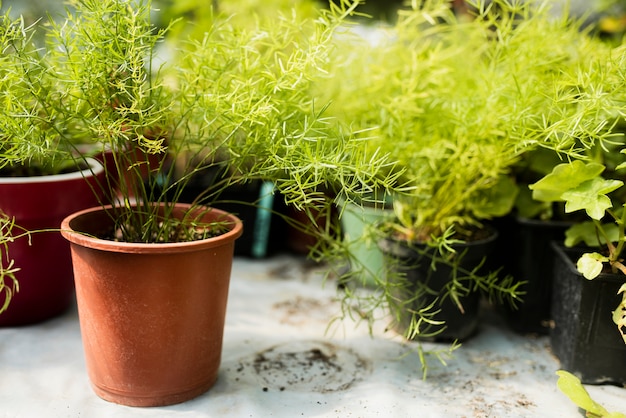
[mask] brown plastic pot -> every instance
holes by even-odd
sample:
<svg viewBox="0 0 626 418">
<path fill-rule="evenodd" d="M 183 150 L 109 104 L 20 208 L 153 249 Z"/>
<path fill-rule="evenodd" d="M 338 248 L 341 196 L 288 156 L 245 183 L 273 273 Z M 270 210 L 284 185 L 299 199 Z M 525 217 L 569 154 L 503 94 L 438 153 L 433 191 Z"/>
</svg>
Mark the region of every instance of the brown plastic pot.
<svg viewBox="0 0 626 418">
<path fill-rule="evenodd" d="M 138 244 L 110 241 L 91 237 L 111 226 L 111 207 L 88 209 L 67 217 L 62 223 L 63 235 L 71 244 L 80 324 L 88 374 L 96 394 L 105 400 L 130 406 L 160 406 L 184 402 L 205 392 L 216 382 L 221 356 L 224 322 L 235 241 L 243 231 L 242 222 L 233 215 L 216 209 L 205 211 L 202 222 L 225 221 L 231 226 L 229 231 L 217 237 L 184 243 Z M 173 215 L 181 217 L 190 209 L 190 205 L 177 204 Z"/>
<path fill-rule="evenodd" d="M 6 311 L 0 314 L 0 326 L 18 326 L 31 324 L 49 319 L 65 312 L 74 303 L 74 284 L 69 244 L 64 240 L 58 230 L 62 220 L 71 213 L 100 204 L 104 195 L 101 190 L 102 184 L 106 182 L 102 165 L 93 159 L 87 159 L 90 167 L 86 170 L 63 174 L 31 177 L 12 177 L 0 178 L 0 210 L 15 220 L 16 225 L 30 231 L 49 230 L 19 238 L 8 244 L 8 255 L 20 269 L 16 274 L 20 289 L 12 298 Z M 7 253 L 0 254 L 0 263 L 5 264 Z M 0 294 L 0 306 L 4 302 Z"/>
</svg>

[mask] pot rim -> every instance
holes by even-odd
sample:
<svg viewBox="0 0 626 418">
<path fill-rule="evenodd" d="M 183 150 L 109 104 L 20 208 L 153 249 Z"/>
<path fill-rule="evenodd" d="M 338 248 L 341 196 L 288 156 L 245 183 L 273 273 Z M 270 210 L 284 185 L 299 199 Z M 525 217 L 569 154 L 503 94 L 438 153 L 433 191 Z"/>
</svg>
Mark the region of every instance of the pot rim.
<svg viewBox="0 0 626 418">
<path fill-rule="evenodd" d="M 89 167 L 79 171 L 75 171 L 68 173 L 48 175 L 36 176 L 10 177 L 0 177 L 0 184 L 24 184 L 61 182 L 70 181 L 83 178 L 100 176 L 104 171 L 104 167 L 102 163 L 94 158 L 88 157 L 84 158 L 84 160 L 89 166 Z"/>
<path fill-rule="evenodd" d="M 563 263 L 571 274 L 579 276 L 583 282 L 590 282 L 590 280 L 584 278 L 584 276 L 577 270 L 577 260 L 585 253 L 593 252 L 599 250 L 593 247 L 582 247 L 578 246 L 572 247 L 566 247 L 562 242 L 556 241 L 552 241 L 551 244 L 552 250 L 555 255 L 563 261 Z M 616 281 L 623 284 L 626 280 L 626 275 L 622 274 L 621 272 L 613 273 L 602 271 L 593 281 L 599 282 L 605 280 L 612 281 Z"/>
<path fill-rule="evenodd" d="M 213 207 L 183 203 L 175 203 L 174 207 L 186 210 L 193 208 L 200 210 L 208 209 L 208 213 L 213 213 L 216 217 L 228 220 L 232 227 L 226 232 L 218 236 L 200 240 L 171 243 L 139 243 L 119 242 L 97 238 L 75 230 L 71 227 L 71 223 L 80 217 L 93 215 L 115 208 L 111 205 L 107 205 L 90 208 L 76 212 L 66 217 L 61 223 L 61 235 L 70 242 L 88 248 L 111 252 L 145 254 L 156 254 L 195 251 L 216 247 L 235 241 L 243 232 L 243 222 L 233 214 Z"/>
<path fill-rule="evenodd" d="M 500 234 L 498 230 L 494 227 L 490 225 L 484 225 L 482 229 L 486 230 L 490 233 L 486 237 L 474 240 L 457 243 L 450 245 L 454 248 L 465 248 L 469 246 L 480 245 L 488 243 L 495 241 L 499 238 Z M 428 246 L 427 242 L 419 241 L 409 241 L 402 239 L 400 239 L 390 235 L 383 238 L 378 241 L 387 241 L 391 243 L 395 243 L 400 244 L 406 247 L 417 247 L 422 246 L 426 247 Z"/>
</svg>

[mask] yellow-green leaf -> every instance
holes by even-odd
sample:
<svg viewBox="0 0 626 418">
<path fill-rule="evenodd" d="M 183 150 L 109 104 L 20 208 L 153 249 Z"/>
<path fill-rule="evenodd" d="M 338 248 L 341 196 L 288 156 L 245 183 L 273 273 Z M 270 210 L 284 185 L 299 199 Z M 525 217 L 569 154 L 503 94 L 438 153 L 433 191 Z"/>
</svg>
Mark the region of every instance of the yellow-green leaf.
<svg viewBox="0 0 626 418">
<path fill-rule="evenodd" d="M 577 263 L 577 269 L 586 279 L 591 280 L 597 277 L 601 272 L 603 268 L 603 262 L 609 261 L 608 257 L 603 256 L 598 253 L 584 253 L 579 259 Z"/>
<path fill-rule="evenodd" d="M 562 370 L 560 370 L 555 373 L 559 376 L 557 383 L 557 387 L 577 405 L 588 413 L 587 415 L 592 414 L 597 417 L 605 417 L 609 414 L 607 410 L 593 400 L 578 378 L 569 372 Z"/>
<path fill-rule="evenodd" d="M 600 220 L 604 216 L 606 209 L 611 208 L 612 204 L 611 200 L 605 195 L 611 192 L 622 186 L 623 182 L 616 180 L 606 180 L 600 177 L 597 177 L 580 184 L 576 187 L 562 194 L 561 198 L 566 201 L 565 209 L 568 213 L 584 209 L 592 219 Z"/>
<path fill-rule="evenodd" d="M 618 306 L 613 313 L 613 321 L 617 326 L 620 333 L 621 334 L 625 344 L 626 344 L 626 282 L 619 288 L 618 294 L 622 294 L 622 301 Z"/>
<path fill-rule="evenodd" d="M 560 164 L 554 167 L 551 173 L 547 175 L 537 182 L 528 186 L 533 192 L 533 198 L 540 201 L 545 201 L 549 202 L 562 200 L 562 194 L 575 188 L 582 183 L 601 175 L 604 170 L 604 166 L 597 163 L 586 163 L 576 160 L 569 163 Z"/>
</svg>

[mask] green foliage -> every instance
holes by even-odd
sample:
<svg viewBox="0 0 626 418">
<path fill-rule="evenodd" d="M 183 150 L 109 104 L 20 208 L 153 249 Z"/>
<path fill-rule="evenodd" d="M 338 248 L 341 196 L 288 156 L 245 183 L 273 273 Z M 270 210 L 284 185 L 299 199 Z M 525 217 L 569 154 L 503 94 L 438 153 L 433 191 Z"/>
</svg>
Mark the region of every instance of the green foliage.
<svg viewBox="0 0 626 418">
<path fill-rule="evenodd" d="M 553 171 L 531 186 L 536 200 L 565 202 L 565 212 L 584 210 L 591 221 L 577 223 L 566 231 L 565 245 L 570 247 L 583 243 L 597 251 L 590 250 L 582 255 L 577 262 L 577 269 L 586 279 L 591 280 L 599 276 L 604 270 L 605 265 L 610 266 L 614 272 L 620 271 L 626 275 L 626 266 L 624 266 L 622 257 L 626 225 L 626 214 L 623 197 L 619 192 L 625 183 L 621 180 L 603 178 L 607 170 L 604 165 L 594 162 L 586 162 L 576 160 L 555 166 Z M 613 312 L 613 319 L 626 344 L 626 327 L 623 313 L 626 307 L 626 297 Z"/>
<path fill-rule="evenodd" d="M 196 31 L 190 38 L 171 32 L 171 25 L 156 26 L 151 20 L 154 14 L 149 1 L 104 0 L 70 0 L 64 18 L 49 17 L 42 25 L 27 27 L 21 18 L 12 19 L 7 12 L 2 19 L 0 70 L 0 141 L 0 167 L 19 163 L 48 165 L 55 160 L 79 164 L 86 156 L 79 152 L 79 145 L 90 144 L 96 153 L 110 154 L 106 184 L 100 184 L 108 196 L 120 196 L 112 204 L 125 209 L 116 221 L 121 240 L 131 242 L 156 242 L 190 239 L 175 232 L 187 230 L 155 214 L 157 203 L 170 209 L 191 177 L 211 166 L 227 167 L 231 176 L 215 188 L 260 178 L 273 181 L 291 204 L 312 214 L 314 210 L 329 208 L 332 202 L 323 195 L 326 190 L 344 190 L 352 195 L 366 192 L 374 186 L 389 187 L 391 180 L 379 172 L 392 172 L 388 158 L 362 152 L 362 139 L 324 114 L 328 104 L 312 95 L 312 83 L 328 76 L 327 64 L 335 33 L 357 5 L 344 0 L 323 11 L 301 14 L 295 9 L 286 9 L 262 18 L 251 16 L 234 18 L 224 11 L 214 15 L 200 37 Z M 44 31 L 44 46 L 36 47 L 32 41 L 35 29 Z M 13 272 L 12 264 L 2 266 L 4 277 Z"/>
<path fill-rule="evenodd" d="M 233 25 L 240 28 L 253 29 L 259 20 L 266 22 L 271 22 L 277 14 L 297 16 L 298 19 L 314 19 L 318 16 L 320 4 L 313 0 L 235 0 L 223 1 L 213 0 L 209 1 L 187 0 L 160 0 L 154 2 L 156 7 L 160 10 L 159 19 L 166 27 L 172 20 L 177 22 L 172 26 L 169 38 L 180 39 L 191 38 L 201 40 L 205 33 L 214 23 L 216 19 L 227 19 Z"/>
<path fill-rule="evenodd" d="M 593 279 L 601 273 L 607 264 L 615 271 L 626 272 L 622 260 L 625 222 L 623 176 L 619 171 L 624 165 L 624 111 L 626 79 L 623 65 L 626 57 L 624 44 L 598 43 L 589 38 L 587 53 L 579 59 L 573 67 L 558 78 L 554 96 L 558 118 L 546 126 L 545 132 L 548 137 L 559 139 L 553 149 L 559 155 L 565 155 L 569 162 L 555 165 L 552 171 L 530 186 L 534 200 L 545 202 L 561 202 L 565 204 L 565 213 L 583 211 L 590 220 L 573 226 L 567 231 L 565 245 L 574 246 L 582 242 L 598 250 L 585 253 L 577 263 L 578 270 L 588 279 Z M 623 335 L 626 328 L 618 324 Z"/>
<path fill-rule="evenodd" d="M 527 199 L 528 213 L 543 214 L 553 210 L 547 203 L 533 198 L 517 176 L 521 168 L 532 171 L 532 183 L 567 158 L 590 160 L 605 165 L 622 139 L 618 124 L 624 101 L 623 47 L 614 48 L 591 35 L 591 29 L 584 29 L 581 21 L 564 13 L 555 17 L 549 1 L 471 1 L 475 13 L 469 19 L 452 14 L 448 1 L 413 2 L 413 8 L 399 12 L 397 23 L 362 34 L 345 33 L 337 39 L 338 47 L 332 58 L 332 80 L 320 84 L 319 91 L 332 102 L 328 112 L 361 136 L 365 150 L 373 155 L 384 155 L 396 162 L 394 196 L 395 221 L 385 223 L 382 229 L 410 242 L 415 240 L 437 245 L 450 239 L 465 239 L 486 220 L 509 213 L 518 199 Z M 350 290 L 344 302 L 346 313 L 369 321 L 381 306 L 393 315 L 402 312 L 388 282 L 381 278 L 374 296 Z M 602 196 L 620 185 L 616 180 L 593 184 L 566 197 L 581 204 L 570 203 L 567 210 L 573 210 L 582 204 L 597 212 L 607 205 Z M 498 295 L 505 295 L 514 301 L 520 295 L 512 282 L 493 280 L 494 274 L 474 277 L 458 289 L 457 296 L 481 282 Z M 413 319 L 408 335 L 422 335 L 438 308 L 436 304 L 412 311 Z M 595 192 L 593 200 L 583 202 L 579 193 Z M 443 245 L 448 257 L 454 255 Z"/>
<path fill-rule="evenodd" d="M 564 244 L 568 247 L 573 247 L 582 243 L 587 246 L 592 247 L 596 247 L 601 246 L 602 242 L 596 228 L 596 224 L 592 221 L 587 221 L 573 224 L 566 232 Z M 619 228 L 617 224 L 613 223 L 602 223 L 601 226 L 603 233 L 601 235 L 607 237 L 610 242 L 619 242 Z"/>
<path fill-rule="evenodd" d="M 460 230 L 479 225 L 481 221 L 510 213 L 519 191 L 512 184 L 514 176 L 513 168 L 531 151 L 543 148 L 558 151 L 581 152 L 574 142 L 589 144 L 608 136 L 606 117 L 616 112 L 602 108 L 603 91 L 616 86 L 615 75 L 601 66 L 610 55 L 608 47 L 581 30 L 581 23 L 565 15 L 554 18 L 547 2 L 470 2 L 476 11 L 471 20 L 454 15 L 447 1 L 429 1 L 414 4 L 412 9 L 400 11 L 396 25 L 377 29 L 369 39 L 346 35 L 341 38 L 333 63 L 334 83 L 321 85 L 332 104 L 329 111 L 348 126 L 363 133 L 368 151 L 385 155 L 398 162 L 403 174 L 398 179 L 402 189 L 395 197 L 399 221 L 393 228 L 411 239 L 428 240 L 452 226 Z M 584 95 L 593 88 L 596 94 L 589 98 Z"/>
<path fill-rule="evenodd" d="M 626 418 L 625 414 L 618 412 L 609 412 L 604 407 L 593 400 L 578 378 L 572 374 L 564 370 L 560 370 L 556 372 L 559 377 L 557 383 L 557 387 L 575 403 L 580 408 L 584 410 L 587 418 Z"/>
<path fill-rule="evenodd" d="M 32 45 L 33 26 L 26 26 L 22 18 L 12 19 L 6 11 L 0 18 L 0 105 L 3 109 L 0 113 L 0 168 L 8 165 L 31 161 L 52 167 L 60 152 L 57 129 L 63 129 L 56 123 L 57 115 L 54 110 L 42 111 L 40 102 L 56 100 L 52 88 L 52 77 L 48 68 L 42 61 L 41 52 Z"/>
<path fill-rule="evenodd" d="M 46 164 L 57 151 L 65 157 L 76 155 L 74 143 L 88 143 L 111 152 L 114 166 L 107 185 L 122 197 L 116 204 L 129 208 L 134 199 L 141 207 L 119 223 L 133 223 L 132 227 L 120 227 L 127 241 L 144 241 L 150 237 L 172 235 L 161 230 L 170 226 L 154 214 L 154 202 L 172 203 L 193 174 L 212 165 L 229 166 L 233 182 L 262 178 L 277 181 L 277 189 L 299 208 L 323 201 L 317 195 L 322 187 L 355 189 L 357 193 L 375 183 L 387 183 L 377 173 L 390 163 L 384 158 L 359 154 L 360 139 L 341 129 L 323 114 L 326 107 L 311 95 L 311 81 L 324 73 L 333 34 L 357 5 L 345 1 L 313 16 L 299 16 L 296 10 L 278 11 L 271 18 L 231 19 L 230 14 L 215 14 L 202 37 L 174 37 L 175 45 L 165 43 L 171 27 L 156 28 L 151 22 L 151 2 L 71 0 L 65 19 L 46 21 L 45 48 L 35 49 L 30 42 L 33 28 L 25 28 L 20 19 L 12 21 L 5 15 L 5 65 L 1 69 L 13 78 L 4 77 L 3 92 L 8 111 L 0 116 L 3 158 L 0 163 L 31 162 L 36 157 Z M 149 164 L 136 154 L 157 155 L 158 164 Z M 35 140 L 29 131 L 36 128 L 40 134 Z M 11 129 L 16 122 L 20 129 Z"/>
<path fill-rule="evenodd" d="M 550 202 L 555 201 L 562 201 L 566 202 L 565 211 L 569 213 L 579 210 L 585 210 L 588 216 L 595 220 L 601 220 L 606 210 L 612 207 L 611 199 L 606 195 L 622 186 L 623 182 L 619 180 L 605 180 L 601 176 L 605 169 L 603 165 L 596 163 L 585 163 L 579 160 L 575 160 L 570 163 L 562 164 L 555 166 L 552 172 L 530 187 L 533 192 L 533 197 L 538 200 Z"/>
<path fill-rule="evenodd" d="M 531 186 L 535 199 L 549 202 L 554 201 L 565 201 L 565 212 L 584 210 L 591 221 L 575 224 L 566 231 L 565 245 L 574 246 L 583 243 L 592 248 L 607 248 L 603 255 L 597 251 L 585 252 L 577 262 L 577 270 L 587 279 L 591 280 L 597 277 L 603 272 L 606 263 L 614 270 L 626 274 L 626 268 L 621 261 L 624 245 L 626 213 L 623 200 L 614 194 L 625 184 L 622 180 L 606 179 L 602 176 L 606 171 L 605 166 L 598 163 L 575 160 L 568 163 L 555 166 L 553 171 Z M 623 300 L 614 312 L 613 319 L 626 343 L 626 328 L 624 324 L 623 312 L 626 302 Z M 607 216 L 611 222 L 603 221 Z"/>
</svg>

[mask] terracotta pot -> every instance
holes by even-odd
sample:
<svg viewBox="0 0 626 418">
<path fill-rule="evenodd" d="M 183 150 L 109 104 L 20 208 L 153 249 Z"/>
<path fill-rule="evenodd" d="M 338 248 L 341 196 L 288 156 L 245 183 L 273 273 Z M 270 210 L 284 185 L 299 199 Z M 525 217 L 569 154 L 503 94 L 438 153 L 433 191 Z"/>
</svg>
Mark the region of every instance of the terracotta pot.
<svg viewBox="0 0 626 418">
<path fill-rule="evenodd" d="M 115 199 L 122 190 L 131 197 L 135 197 L 134 193 L 137 181 L 145 181 L 163 171 L 166 171 L 170 164 L 167 154 L 147 154 L 137 146 L 124 152 L 113 152 L 107 144 L 79 144 L 76 148 L 79 155 L 84 155 L 91 156 L 102 163 L 105 168 L 105 173 L 107 180 L 107 189 L 113 194 L 108 198 Z M 119 174 L 123 174 L 122 178 Z"/>
<path fill-rule="evenodd" d="M 0 326 L 17 326 L 39 322 L 61 314 L 74 302 L 74 285 L 69 245 L 57 231 L 35 233 L 29 238 L 20 238 L 9 244 L 9 256 L 15 260 L 15 265 L 20 268 L 16 275 L 19 282 L 19 292 L 14 295 L 7 310 L 0 315 Z M 83 171 L 49 176 L 0 178 L 0 210 L 14 218 L 16 225 L 31 231 L 49 229 L 58 229 L 63 219 L 71 213 L 100 204 L 101 194 L 98 184 L 103 183 L 104 175 L 102 166 L 94 160 L 89 160 L 91 168 Z M 0 257 L 3 264 L 7 261 L 5 252 Z"/>
<path fill-rule="evenodd" d="M 84 234 L 94 235 L 112 226 L 111 214 L 99 207 L 71 215 L 63 221 L 63 234 L 71 243 L 79 317 L 88 373 L 95 393 L 106 400 L 130 406 L 158 406 L 182 402 L 206 392 L 216 381 L 220 361 L 227 299 L 235 240 L 241 235 L 243 229 L 240 219 L 217 209 L 208 210 L 202 217 L 202 221 L 224 220 L 231 225 L 230 230 L 221 236 L 191 242 L 159 244 L 134 244 L 97 239 Z M 178 204 L 173 213 L 179 217 L 189 210 L 190 205 Z"/>
<path fill-rule="evenodd" d="M 337 211 L 333 206 L 330 211 L 323 211 L 313 208 L 311 210 L 315 219 L 315 223 L 310 219 L 305 211 L 299 210 L 292 206 L 287 206 L 286 211 L 286 215 L 292 220 L 294 224 L 288 223 L 286 235 L 286 248 L 295 254 L 302 255 L 308 255 L 311 251 L 311 249 L 317 246 L 322 234 L 331 228 L 327 225 L 337 223 Z"/>
</svg>

